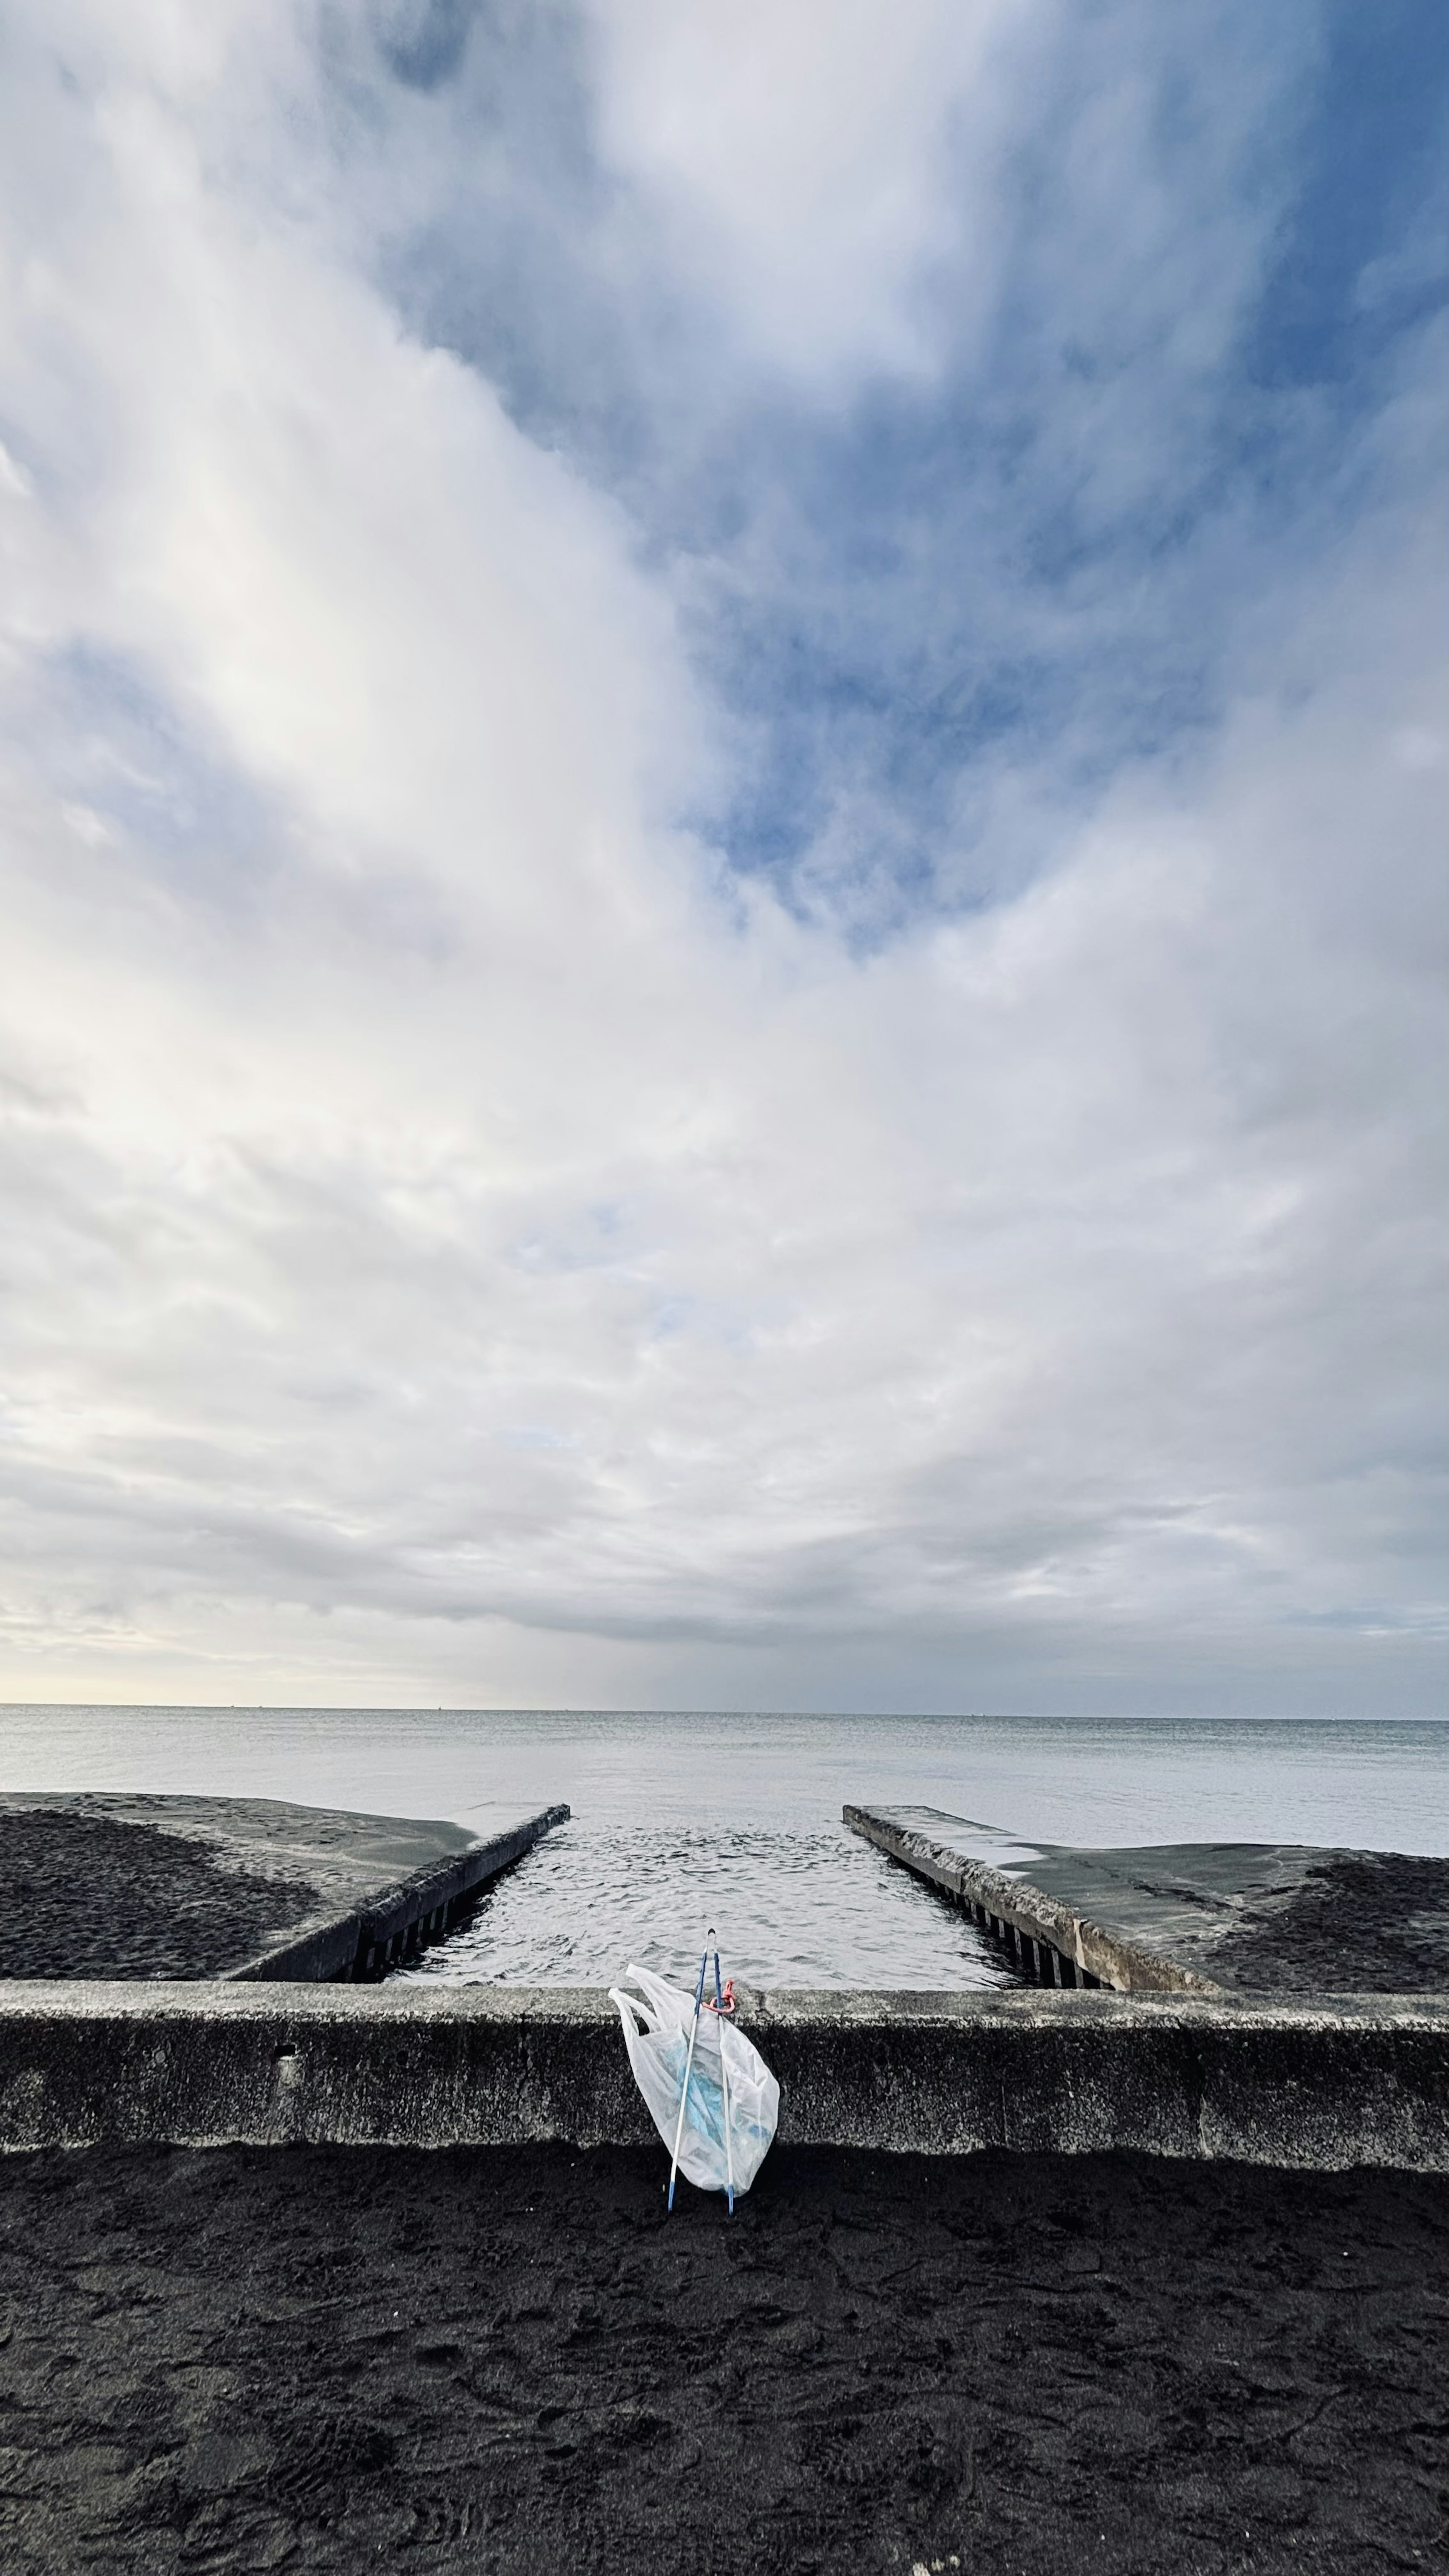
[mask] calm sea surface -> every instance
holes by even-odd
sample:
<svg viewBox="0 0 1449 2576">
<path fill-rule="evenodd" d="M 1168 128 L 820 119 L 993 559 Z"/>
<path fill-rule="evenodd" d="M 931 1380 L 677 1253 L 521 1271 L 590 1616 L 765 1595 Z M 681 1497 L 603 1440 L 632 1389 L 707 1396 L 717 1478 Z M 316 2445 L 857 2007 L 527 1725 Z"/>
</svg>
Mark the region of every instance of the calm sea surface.
<svg viewBox="0 0 1449 2576">
<path fill-rule="evenodd" d="M 0 1710 L 0 1789 L 114 1788 L 261 1796 L 485 1825 L 494 1813 L 567 1801 L 574 1821 L 549 1837 L 498 1885 L 467 1931 L 431 1953 L 415 1974 L 509 1981 L 609 1983 L 633 1957 L 682 1976 L 708 1924 L 716 1927 L 726 1970 L 763 1984 L 981 1986 L 1005 1980 L 994 1953 L 941 1899 L 840 1827 L 846 1799 L 929 1803 L 1042 1840 L 1113 1845 L 1207 1839 L 1282 1840 L 1449 1854 L 1449 1722 L 860 1717 L 11 1706 Z"/>
</svg>

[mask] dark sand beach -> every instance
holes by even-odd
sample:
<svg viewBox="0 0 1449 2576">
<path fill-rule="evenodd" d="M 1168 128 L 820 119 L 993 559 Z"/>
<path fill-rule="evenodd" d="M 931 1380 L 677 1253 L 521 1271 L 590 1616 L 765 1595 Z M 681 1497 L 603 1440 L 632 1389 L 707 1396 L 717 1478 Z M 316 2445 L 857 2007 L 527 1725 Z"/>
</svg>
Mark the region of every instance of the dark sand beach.
<svg viewBox="0 0 1449 2576">
<path fill-rule="evenodd" d="M 169 2150 L 26 2155 L 0 2163 L 0 2558 L 9 2571 L 354 2571 L 373 2565 L 540 2575 L 967 2568 L 977 2576 L 1064 2576 L 1064 2571 L 1384 2570 L 1449 2564 L 1449 2182 L 1385 2171 L 1322 2175 L 1144 2161 L 986 2156 L 947 2162 L 778 2151 L 734 2219 L 691 2191 L 667 2222 L 658 2153 L 533 2148 L 466 2152 Z"/>
<path fill-rule="evenodd" d="M 0 1810 L 0 1975 L 17 1978 L 204 1977 L 222 1972 L 266 1937 L 304 1917 L 314 1899 L 310 1885 L 220 1866 L 213 1845 L 200 1839 L 71 1809 L 25 1808 Z"/>
<path fill-rule="evenodd" d="M 1440 1856 L 1364 1853 L 1330 1853 L 1306 1875 L 1290 1904 L 1280 1912 L 1248 1912 L 1229 1952 L 1233 1981 L 1241 1988 L 1278 1992 L 1407 1992 L 1441 1990 L 1449 1981 L 1449 1861 Z"/>
</svg>

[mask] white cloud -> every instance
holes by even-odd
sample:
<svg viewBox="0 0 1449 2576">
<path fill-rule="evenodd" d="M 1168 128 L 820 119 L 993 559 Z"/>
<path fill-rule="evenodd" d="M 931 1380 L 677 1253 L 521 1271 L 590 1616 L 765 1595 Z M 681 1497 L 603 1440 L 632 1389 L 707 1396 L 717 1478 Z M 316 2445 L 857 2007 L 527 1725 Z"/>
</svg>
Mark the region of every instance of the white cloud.
<svg viewBox="0 0 1449 2576">
<path fill-rule="evenodd" d="M 344 254 L 320 186 L 270 205 L 225 142 L 232 63 L 164 12 L 90 58 L 80 94 L 37 75 L 19 108 L 54 165 L 89 171 L 56 253 L 11 279 L 18 369 L 5 421 L 35 496 L 6 495 L 26 584 L 10 627 L 1 1113 L 7 1210 L 7 1691 L 320 1698 L 1017 1700 L 1424 1705 L 1435 1642 L 1441 1040 L 1423 964 L 1442 840 L 1441 776 L 1413 745 L 1442 739 L 1449 654 L 1415 509 L 1338 550 L 1281 611 L 1228 723 L 1188 770 L 1125 777 L 1010 905 L 918 929 L 865 962 L 722 877 L 668 816 L 720 752 L 628 530 L 455 359 L 419 348 Z M 145 760 L 115 751 L 108 685 L 160 716 Z M 764 197 L 803 243 L 839 181 L 825 132 L 806 210 Z M 777 132 L 758 55 L 727 116 Z M 302 81 L 283 19 L 254 81 Z M 60 671 L 68 745 L 86 788 L 51 776 Z M 869 291 L 884 314 L 905 271 L 885 261 Z M 927 55 L 945 20 L 909 20 Z"/>
<path fill-rule="evenodd" d="M 958 328 L 963 298 L 988 291 L 992 261 L 973 255 L 972 235 L 994 222 L 992 181 L 1013 95 L 1054 13 L 1036 0 L 1025 8 L 1006 0 L 841 0 L 741 1 L 724 11 L 705 0 L 587 0 L 596 42 L 598 139 L 607 163 L 652 203 L 664 253 L 729 308 L 747 343 L 788 372 L 824 378 L 865 365 L 920 370 L 935 356 L 928 292 L 932 273 L 951 253 Z"/>
</svg>

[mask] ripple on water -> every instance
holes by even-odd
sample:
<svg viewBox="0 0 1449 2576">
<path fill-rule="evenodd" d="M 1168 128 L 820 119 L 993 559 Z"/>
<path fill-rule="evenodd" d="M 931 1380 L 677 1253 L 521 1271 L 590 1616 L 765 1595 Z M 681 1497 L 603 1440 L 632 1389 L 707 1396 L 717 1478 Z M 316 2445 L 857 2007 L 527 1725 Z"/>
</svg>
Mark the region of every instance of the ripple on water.
<svg viewBox="0 0 1449 2576">
<path fill-rule="evenodd" d="M 993 1988 L 1019 1982 L 992 1944 L 945 1897 L 842 1827 L 817 1831 L 617 1827 L 574 1821 L 552 1832 L 494 1885 L 468 1923 L 400 1974 L 408 1980 L 593 1985 L 617 1982 L 632 1958 L 692 1986 L 704 1931 L 716 1927 L 724 1972 L 756 1985 L 910 1988 Z"/>
</svg>

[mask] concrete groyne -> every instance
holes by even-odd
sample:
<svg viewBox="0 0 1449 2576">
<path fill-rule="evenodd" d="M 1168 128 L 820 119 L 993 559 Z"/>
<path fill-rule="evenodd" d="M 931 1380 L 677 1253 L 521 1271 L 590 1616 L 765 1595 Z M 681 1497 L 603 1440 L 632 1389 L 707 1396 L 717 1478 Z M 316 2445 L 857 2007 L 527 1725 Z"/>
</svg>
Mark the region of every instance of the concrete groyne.
<svg viewBox="0 0 1449 2576">
<path fill-rule="evenodd" d="M 411 1819 L 258 1798 L 75 1791 L 0 1795 L 0 1977 L 223 1978 L 251 1981 L 373 1981 L 452 1929 L 489 1884 L 570 1813 L 562 1803 L 534 1812 L 499 1804 L 473 1809 L 472 1821 Z"/>
<path fill-rule="evenodd" d="M 845 1806 L 845 1825 L 957 1902 L 978 1926 L 1003 1945 L 1025 1977 L 1060 1987 L 1104 1986 L 1123 1993 L 1399 1993 L 1449 1990 L 1449 1858 L 1274 1843 L 1217 1843 L 1093 1848 L 1024 1841 L 998 1827 L 929 1807 Z"/>
<path fill-rule="evenodd" d="M 393 1881 L 344 1906 L 324 1922 L 284 1936 L 231 1973 L 241 1981 L 370 1981 L 447 1935 L 488 1884 L 523 1855 L 549 1830 L 570 1818 L 569 1806 L 561 1804 L 528 1816 L 458 1850 L 433 1857 Z"/>
<path fill-rule="evenodd" d="M 1333 2170 L 1368 2164 L 1449 2173 L 1449 2000 L 1426 1996 L 1277 1998 L 1022 1993 L 745 1993 L 741 2017 L 782 2080 L 782 2142 L 957 2156 L 990 2147 L 1076 2155 L 1130 2149 L 1161 2156 Z M 441 2146 L 567 2141 L 581 2146 L 647 2143 L 654 2133 L 632 2083 L 612 2006 L 600 1990 L 193 1983 L 16 1983 L 0 1986 L 0 2148 L 15 2150 L 141 2142 Z"/>
<path fill-rule="evenodd" d="M 1108 1987 L 1118 1992 L 1223 1991 L 1218 1982 L 1102 1924 L 1014 1871 L 1006 1870 L 967 1843 L 966 1837 L 988 1837 L 1005 1846 L 1010 1838 L 996 1830 L 928 1808 L 893 1809 L 847 1804 L 842 1811 L 844 1824 L 916 1874 L 953 1896 L 974 1923 L 1002 1943 L 1025 1976 L 1061 1987 Z"/>
</svg>

